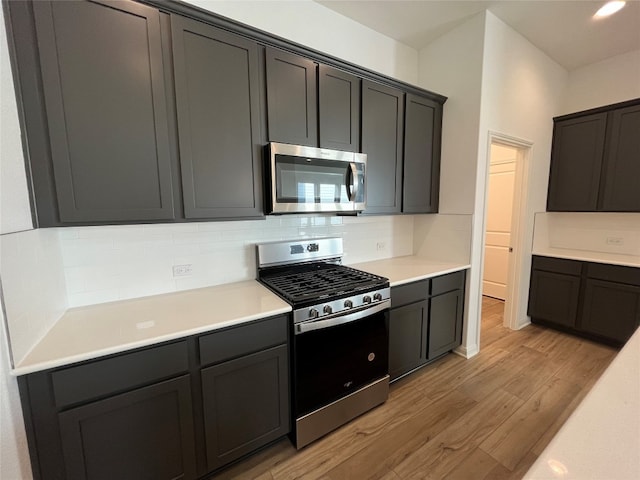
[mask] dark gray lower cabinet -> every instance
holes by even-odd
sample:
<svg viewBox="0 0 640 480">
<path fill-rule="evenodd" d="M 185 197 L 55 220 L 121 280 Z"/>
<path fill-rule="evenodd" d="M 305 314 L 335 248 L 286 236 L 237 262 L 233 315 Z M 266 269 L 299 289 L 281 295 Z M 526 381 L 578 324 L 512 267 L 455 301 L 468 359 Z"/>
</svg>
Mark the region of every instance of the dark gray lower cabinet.
<svg viewBox="0 0 640 480">
<path fill-rule="evenodd" d="M 392 288 L 391 295 L 392 306 L 389 321 L 389 369 L 392 381 L 461 345 L 464 296 L 465 272 L 461 271 Z"/>
<path fill-rule="evenodd" d="M 587 278 L 585 286 L 584 308 L 582 318 L 581 327 L 584 331 L 610 338 L 621 343 L 625 342 L 633 333 L 640 323 L 640 286 L 628 285 L 595 279 Z"/>
<path fill-rule="evenodd" d="M 428 352 L 427 359 L 433 359 L 451 350 L 461 344 L 462 324 L 462 312 L 464 299 L 463 290 L 459 289 L 430 298 L 429 323 L 429 331 Z"/>
<path fill-rule="evenodd" d="M 280 315 L 177 341 L 81 363 L 22 376 L 18 379 L 33 472 L 36 480 L 109 480 L 118 479 L 187 480 L 201 477 L 289 433 L 288 316 Z"/>
<path fill-rule="evenodd" d="M 242 456 L 269 442 L 287 434 L 289 430 L 288 385 L 288 361 L 286 344 L 201 370 L 204 410 L 205 437 L 208 469 L 213 470 Z"/>
<path fill-rule="evenodd" d="M 393 309 L 390 314 L 389 331 L 389 372 L 392 380 L 420 366 L 426 360 L 425 355 L 428 330 L 428 301 L 424 300 Z"/>
<path fill-rule="evenodd" d="M 60 431 L 66 468 L 66 480 L 159 479 L 196 479 L 194 435 L 191 390 L 189 375 L 180 377 L 66 411 L 59 415 Z"/>
<path fill-rule="evenodd" d="M 640 269 L 636 268 L 538 256 L 533 256 L 528 312 L 532 322 L 559 329 L 595 340 L 619 346 L 625 343 L 640 324 Z"/>
</svg>

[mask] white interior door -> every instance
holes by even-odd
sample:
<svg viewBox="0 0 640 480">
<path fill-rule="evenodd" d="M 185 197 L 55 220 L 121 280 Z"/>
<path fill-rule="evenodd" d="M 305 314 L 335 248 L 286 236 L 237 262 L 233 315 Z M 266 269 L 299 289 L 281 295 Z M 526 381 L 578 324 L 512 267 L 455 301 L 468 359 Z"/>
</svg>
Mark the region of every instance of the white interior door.
<svg viewBox="0 0 640 480">
<path fill-rule="evenodd" d="M 511 244 L 511 231 L 517 150 L 510 147 L 498 145 L 492 145 L 488 189 L 486 227 L 484 275 L 483 280 L 483 295 L 505 300 L 506 298 L 509 263 L 509 252 Z"/>
</svg>

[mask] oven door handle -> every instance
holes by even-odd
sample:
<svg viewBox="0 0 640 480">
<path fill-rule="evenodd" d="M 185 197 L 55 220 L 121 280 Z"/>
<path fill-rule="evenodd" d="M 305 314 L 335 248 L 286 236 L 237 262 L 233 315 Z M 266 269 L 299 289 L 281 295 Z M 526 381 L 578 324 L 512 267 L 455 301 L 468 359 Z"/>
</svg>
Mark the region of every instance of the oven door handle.
<svg viewBox="0 0 640 480">
<path fill-rule="evenodd" d="M 361 309 L 345 315 L 341 314 L 331 318 L 309 321 L 296 324 L 294 330 L 295 335 L 302 334 L 307 332 L 331 327 L 352 322 L 366 317 L 382 311 L 389 308 L 390 304 L 390 300 L 386 300 L 375 305 Z"/>
</svg>

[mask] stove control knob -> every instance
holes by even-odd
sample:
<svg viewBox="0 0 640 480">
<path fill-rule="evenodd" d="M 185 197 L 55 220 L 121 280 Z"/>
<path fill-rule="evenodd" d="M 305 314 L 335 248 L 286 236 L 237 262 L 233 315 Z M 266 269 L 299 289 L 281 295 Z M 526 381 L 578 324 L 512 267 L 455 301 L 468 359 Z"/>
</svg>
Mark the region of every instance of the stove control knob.
<svg viewBox="0 0 640 480">
<path fill-rule="evenodd" d="M 382 294 L 380 293 L 375 293 L 373 297 L 373 300 L 376 301 L 381 301 L 382 299 Z"/>
<path fill-rule="evenodd" d="M 326 314 L 331 314 L 333 311 L 331 306 L 329 305 L 325 305 L 323 309 L 323 312 Z"/>
<path fill-rule="evenodd" d="M 363 303 L 366 304 L 370 304 L 372 300 L 370 296 L 369 295 L 365 295 L 363 298 Z"/>
<path fill-rule="evenodd" d="M 344 305 L 345 308 L 352 308 L 353 306 L 353 302 L 350 300 L 345 300 Z"/>
<path fill-rule="evenodd" d="M 314 308 L 313 308 L 309 310 L 309 318 L 317 318 L 319 314 L 318 310 Z"/>
</svg>

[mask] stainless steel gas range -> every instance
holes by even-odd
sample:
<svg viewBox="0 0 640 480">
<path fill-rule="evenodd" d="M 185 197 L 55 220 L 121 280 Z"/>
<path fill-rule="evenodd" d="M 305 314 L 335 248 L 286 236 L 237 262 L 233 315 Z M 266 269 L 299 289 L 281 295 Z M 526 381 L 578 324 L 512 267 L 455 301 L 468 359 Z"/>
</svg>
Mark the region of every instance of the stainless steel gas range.
<svg viewBox="0 0 640 480">
<path fill-rule="evenodd" d="M 388 362 L 388 311 L 390 304 L 390 292 L 388 279 L 342 265 L 343 245 L 341 237 L 267 243 L 257 246 L 258 280 L 292 305 L 291 342 L 292 411 L 293 417 L 292 441 L 298 449 L 303 447 L 368 410 L 386 401 L 389 387 Z"/>
</svg>

